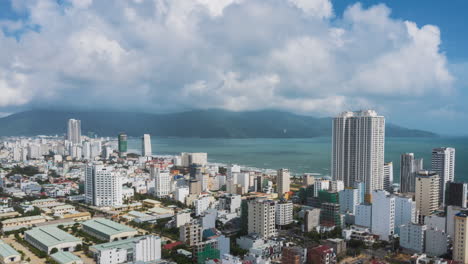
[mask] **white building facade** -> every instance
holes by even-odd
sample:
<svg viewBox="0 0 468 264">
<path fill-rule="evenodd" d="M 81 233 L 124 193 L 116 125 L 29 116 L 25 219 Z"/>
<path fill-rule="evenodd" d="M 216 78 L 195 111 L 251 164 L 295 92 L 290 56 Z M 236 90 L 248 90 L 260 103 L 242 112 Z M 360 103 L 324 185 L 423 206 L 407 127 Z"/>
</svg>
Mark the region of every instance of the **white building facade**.
<svg viewBox="0 0 468 264">
<path fill-rule="evenodd" d="M 454 181 L 455 175 L 455 148 L 442 147 L 444 148 L 436 148 L 432 150 L 432 157 L 431 161 L 432 169 L 435 172 L 439 175 L 439 203 L 443 204 L 445 200 L 445 189 L 447 181 Z"/>
<path fill-rule="evenodd" d="M 394 234 L 395 222 L 395 197 L 391 195 L 387 192 L 383 190 L 379 190 L 377 191 L 373 191 L 372 196 L 373 197 L 371 223 L 371 230 L 373 234 L 379 235 L 381 240 L 389 241 Z"/>
<path fill-rule="evenodd" d="M 123 181 L 121 177 L 115 172 L 113 167 L 101 165 L 90 165 L 86 167 L 85 186 L 85 190 L 86 202 L 95 206 L 115 206 L 122 205 L 123 201 L 123 189 L 122 185 Z"/>
<path fill-rule="evenodd" d="M 343 180 L 346 187 L 354 187 L 356 181 L 365 182 L 366 194 L 370 194 L 375 190 L 379 190 L 383 189 L 384 165 L 385 125 L 385 118 L 372 110 L 356 112 L 345 112 L 333 119 L 332 149 L 332 167 L 331 169 L 333 180 Z M 370 196 L 367 200 L 371 200 Z"/>
</svg>

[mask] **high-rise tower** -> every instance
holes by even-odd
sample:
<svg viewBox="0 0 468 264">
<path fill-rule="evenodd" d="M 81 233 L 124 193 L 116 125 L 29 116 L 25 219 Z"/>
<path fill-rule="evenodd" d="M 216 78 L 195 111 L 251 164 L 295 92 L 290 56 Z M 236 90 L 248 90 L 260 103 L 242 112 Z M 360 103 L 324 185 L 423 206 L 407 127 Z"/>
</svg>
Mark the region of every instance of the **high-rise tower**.
<svg viewBox="0 0 468 264">
<path fill-rule="evenodd" d="M 468 232 L 467 234 L 468 226 L 468 211 L 463 211 L 455 215 L 454 241 L 453 246 L 453 260 L 462 263 L 468 263 Z"/>
<path fill-rule="evenodd" d="M 415 198 L 417 210 L 419 211 L 419 217 L 418 222 L 423 225 L 424 222 L 424 217 L 433 214 L 439 207 L 439 176 L 436 172 L 428 171 L 419 171 L 416 176 L 415 185 Z"/>
<path fill-rule="evenodd" d="M 455 148 L 450 148 L 445 147 L 441 148 L 436 148 L 432 150 L 432 161 L 431 159 L 432 170 L 436 172 L 439 176 L 440 183 L 439 184 L 440 191 L 439 192 L 439 202 L 444 204 L 445 199 L 445 195 L 446 183 L 450 181 L 454 181 L 455 175 Z"/>
<path fill-rule="evenodd" d="M 248 233 L 250 234 L 255 233 L 261 237 L 266 239 L 277 235 L 277 233 L 275 224 L 276 220 L 276 202 L 271 200 L 259 199 L 248 201 Z"/>
<path fill-rule="evenodd" d="M 151 139 L 150 134 L 144 134 L 142 138 L 142 156 L 151 156 L 152 154 Z"/>
<path fill-rule="evenodd" d="M 74 144 L 81 144 L 81 121 L 79 120 L 74 119 L 70 119 L 68 120 L 67 137 L 68 141 L 72 142 Z"/>
<path fill-rule="evenodd" d="M 285 193 L 289 192 L 290 190 L 290 173 L 288 169 L 279 169 L 277 172 L 277 189 L 278 195 L 279 197 L 283 197 Z"/>
<path fill-rule="evenodd" d="M 112 167 L 108 167 L 103 165 L 92 165 L 86 167 L 85 187 L 85 191 L 86 203 L 91 204 L 95 206 L 111 206 L 122 205 L 122 200 L 123 196 L 122 189 L 122 178 L 118 175 L 116 173 Z"/>
<path fill-rule="evenodd" d="M 423 170 L 423 159 L 415 159 L 414 154 L 412 153 L 405 153 L 401 155 L 400 172 L 400 193 L 415 193 L 415 179 L 416 175 L 419 171 Z"/>
<path fill-rule="evenodd" d="M 332 176 L 334 180 L 340 180 L 344 181 L 346 187 L 353 187 L 355 182 L 360 181 L 364 182 L 367 201 L 371 200 L 370 194 L 375 190 L 379 190 L 383 189 L 384 175 L 384 156 L 385 134 L 385 118 L 372 110 L 355 112 L 345 112 L 333 119 L 332 151 Z"/>
<path fill-rule="evenodd" d="M 120 133 L 118 137 L 118 144 L 119 156 L 121 157 L 125 157 L 127 154 L 127 134 L 123 133 Z"/>
</svg>

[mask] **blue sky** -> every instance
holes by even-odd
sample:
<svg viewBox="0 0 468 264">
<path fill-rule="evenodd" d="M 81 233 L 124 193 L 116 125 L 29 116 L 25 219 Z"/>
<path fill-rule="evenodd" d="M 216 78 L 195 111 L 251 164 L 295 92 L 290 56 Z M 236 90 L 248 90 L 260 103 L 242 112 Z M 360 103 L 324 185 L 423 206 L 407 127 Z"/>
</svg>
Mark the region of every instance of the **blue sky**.
<svg viewBox="0 0 468 264">
<path fill-rule="evenodd" d="M 0 1 L 0 106 L 0 113 L 5 114 L 35 108 L 107 109 L 152 112 L 170 112 L 204 108 L 220 108 L 237 111 L 273 108 L 313 116 L 332 116 L 341 111 L 374 107 L 391 122 L 413 128 L 425 129 L 445 134 L 465 135 L 468 128 L 467 106 L 468 46 L 467 22 L 464 13 L 468 8 L 468 1 L 458 0 L 445 1 L 393 0 L 382 1 L 278 0 L 69 0 Z"/>
</svg>

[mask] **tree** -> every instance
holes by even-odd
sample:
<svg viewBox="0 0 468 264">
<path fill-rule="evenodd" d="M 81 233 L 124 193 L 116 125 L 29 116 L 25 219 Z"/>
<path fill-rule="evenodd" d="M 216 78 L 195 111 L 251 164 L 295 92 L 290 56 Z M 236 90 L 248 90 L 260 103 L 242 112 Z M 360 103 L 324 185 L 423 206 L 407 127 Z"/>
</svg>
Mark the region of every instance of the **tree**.
<svg viewBox="0 0 468 264">
<path fill-rule="evenodd" d="M 82 246 L 83 245 L 79 244 L 75 247 L 75 251 L 81 251 L 82 250 Z"/>
<path fill-rule="evenodd" d="M 53 248 L 50 253 L 51 254 L 57 253 L 58 251 L 58 249 L 57 248 Z"/>
</svg>

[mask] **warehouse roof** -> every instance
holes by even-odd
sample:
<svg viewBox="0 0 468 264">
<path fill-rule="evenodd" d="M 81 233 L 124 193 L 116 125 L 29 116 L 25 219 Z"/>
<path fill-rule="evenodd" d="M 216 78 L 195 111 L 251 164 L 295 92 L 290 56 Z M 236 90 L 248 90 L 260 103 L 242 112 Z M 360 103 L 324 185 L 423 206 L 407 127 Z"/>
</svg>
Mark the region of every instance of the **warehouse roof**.
<svg viewBox="0 0 468 264">
<path fill-rule="evenodd" d="M 81 242 L 81 240 L 58 228 L 54 225 L 45 226 L 37 227 L 25 232 L 28 235 L 39 241 L 46 246 L 50 247 L 58 245 L 62 243 L 73 242 Z"/>
<path fill-rule="evenodd" d="M 51 256 L 54 260 L 60 264 L 65 264 L 79 262 L 81 263 L 81 259 L 73 254 L 69 252 L 66 252 L 60 251 L 58 252 L 51 255 Z"/>
<path fill-rule="evenodd" d="M 136 231 L 136 230 L 130 227 L 115 222 L 104 218 L 100 218 L 98 219 L 94 219 L 83 222 L 82 225 L 87 227 L 93 229 L 110 236 L 124 232 L 129 232 Z"/>
<path fill-rule="evenodd" d="M 20 253 L 18 252 L 9 245 L 4 242 L 0 240 L 0 256 L 3 258 L 5 258 L 16 255 L 20 255 Z"/>
</svg>

